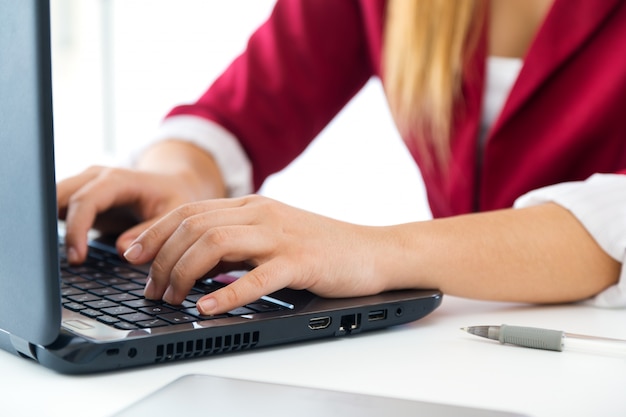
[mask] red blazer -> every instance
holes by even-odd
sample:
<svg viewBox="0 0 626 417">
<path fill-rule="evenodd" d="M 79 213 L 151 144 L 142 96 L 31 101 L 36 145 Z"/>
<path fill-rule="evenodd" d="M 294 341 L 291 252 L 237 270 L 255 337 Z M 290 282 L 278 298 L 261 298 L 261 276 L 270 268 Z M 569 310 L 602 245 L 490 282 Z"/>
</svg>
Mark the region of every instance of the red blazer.
<svg viewBox="0 0 626 417">
<path fill-rule="evenodd" d="M 481 116 L 486 48 L 485 36 L 468 66 L 463 82 L 464 110 L 456 115 L 451 143 L 452 159 L 445 176 L 428 170 L 422 171 L 433 215 L 437 217 L 509 207 L 523 193 L 546 185 L 585 178 L 596 172 L 626 172 L 626 0 L 556 0 L 524 59 L 525 63 L 499 118 L 489 133 L 483 154 L 477 156 L 477 139 Z M 247 48 L 196 103 L 174 108 L 170 115 L 187 114 L 201 116 L 219 123 L 238 137 L 253 165 L 255 186 L 259 187 L 267 176 L 283 168 L 295 158 L 372 76 L 380 76 L 385 0 L 279 0 L 270 18 L 251 38 Z M 411 138 L 405 138 L 417 163 L 423 166 L 423 157 L 411 145 Z"/>
</svg>

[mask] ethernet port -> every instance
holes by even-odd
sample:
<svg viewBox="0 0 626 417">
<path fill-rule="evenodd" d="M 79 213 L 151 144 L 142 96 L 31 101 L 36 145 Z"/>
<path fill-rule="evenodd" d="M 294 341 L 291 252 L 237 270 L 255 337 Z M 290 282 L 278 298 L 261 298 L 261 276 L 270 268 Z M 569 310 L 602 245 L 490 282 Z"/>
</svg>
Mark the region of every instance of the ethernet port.
<svg viewBox="0 0 626 417">
<path fill-rule="evenodd" d="M 341 317 L 340 325 L 338 333 L 341 334 L 349 334 L 359 329 L 360 325 L 360 314 L 349 314 Z"/>
</svg>

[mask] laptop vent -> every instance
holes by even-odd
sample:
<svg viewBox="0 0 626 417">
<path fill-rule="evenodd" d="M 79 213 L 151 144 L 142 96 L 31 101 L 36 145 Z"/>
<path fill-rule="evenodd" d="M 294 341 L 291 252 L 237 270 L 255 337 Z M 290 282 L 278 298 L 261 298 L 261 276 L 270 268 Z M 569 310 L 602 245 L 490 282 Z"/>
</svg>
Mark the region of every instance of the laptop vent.
<svg viewBox="0 0 626 417">
<path fill-rule="evenodd" d="M 250 332 L 203 339 L 198 339 L 157 345 L 155 362 L 161 362 L 172 361 L 187 358 L 205 356 L 224 352 L 241 350 L 253 348 L 259 342 L 259 331 L 254 332 Z"/>
</svg>

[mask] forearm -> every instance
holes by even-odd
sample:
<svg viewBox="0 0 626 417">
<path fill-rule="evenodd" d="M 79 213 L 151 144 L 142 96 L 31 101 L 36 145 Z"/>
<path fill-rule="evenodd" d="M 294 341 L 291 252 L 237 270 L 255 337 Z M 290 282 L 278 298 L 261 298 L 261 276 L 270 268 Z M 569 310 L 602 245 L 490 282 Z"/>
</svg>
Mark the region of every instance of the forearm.
<svg viewBox="0 0 626 417">
<path fill-rule="evenodd" d="M 397 277 L 390 287 L 435 287 L 450 295 L 481 299 L 538 303 L 553 303 L 577 301 L 593 296 L 617 281 L 621 265 L 602 250 L 577 219 L 560 206 L 553 203 L 529 208 L 474 214 L 392 227 L 387 231 L 394 234 L 389 254 L 400 254 L 401 258 L 391 255 L 385 268 L 397 271 L 387 276 Z"/>
<path fill-rule="evenodd" d="M 217 164 L 212 156 L 195 145 L 186 141 L 170 140 L 155 142 L 139 156 L 135 163 L 135 168 L 144 171 L 166 174 L 175 174 L 185 178 L 186 184 L 194 190 L 196 200 L 212 198 L 220 198 L 226 196 L 226 191 L 223 179 Z"/>
</svg>

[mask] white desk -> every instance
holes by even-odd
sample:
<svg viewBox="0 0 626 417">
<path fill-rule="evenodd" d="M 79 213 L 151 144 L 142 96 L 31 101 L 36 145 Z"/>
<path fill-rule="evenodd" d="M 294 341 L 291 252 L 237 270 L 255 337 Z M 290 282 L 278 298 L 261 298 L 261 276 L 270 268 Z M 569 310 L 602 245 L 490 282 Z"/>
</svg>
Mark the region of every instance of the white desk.
<svg viewBox="0 0 626 417">
<path fill-rule="evenodd" d="M 91 376 L 69 376 L 57 374 L 29 361 L 0 351 L 1 380 L 0 384 L 1 414 L 7 416 L 107 416 L 182 375 L 198 373 L 325 388 L 461 405 L 511 410 L 537 417 L 626 416 L 626 353 L 621 357 L 573 351 L 560 353 L 507 346 L 466 334 L 458 329 L 463 326 L 502 323 L 553 328 L 574 332 L 626 338 L 626 310 L 613 311 L 581 306 L 533 307 L 506 304 L 472 301 L 444 296 L 444 304 L 431 315 L 413 324 L 378 332 L 338 339 L 223 355 L 215 357 Z"/>
</svg>

